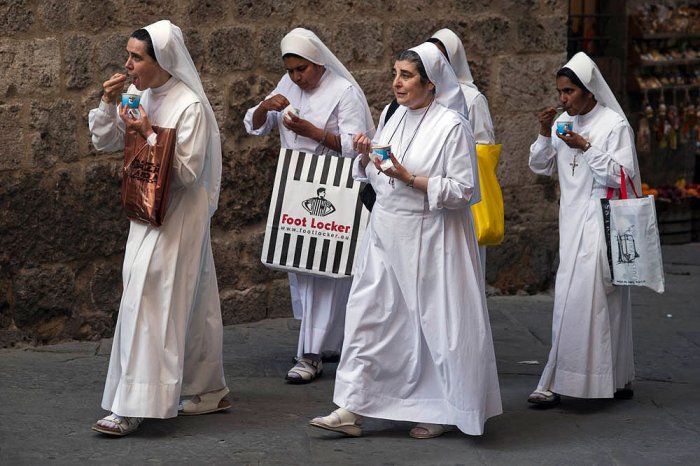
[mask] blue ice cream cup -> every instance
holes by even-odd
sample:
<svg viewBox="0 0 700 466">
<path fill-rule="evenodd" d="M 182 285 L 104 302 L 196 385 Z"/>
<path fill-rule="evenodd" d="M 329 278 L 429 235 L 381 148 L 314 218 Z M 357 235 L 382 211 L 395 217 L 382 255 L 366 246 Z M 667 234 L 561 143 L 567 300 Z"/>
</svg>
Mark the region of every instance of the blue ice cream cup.
<svg viewBox="0 0 700 466">
<path fill-rule="evenodd" d="M 565 130 L 572 131 L 573 131 L 573 122 L 571 121 L 557 121 L 556 124 L 557 128 L 557 132 L 560 134 L 564 134 Z"/>
<path fill-rule="evenodd" d="M 372 146 L 372 153 L 382 161 L 390 159 L 391 145 L 383 144 L 379 145 Z"/>
<path fill-rule="evenodd" d="M 122 93 L 122 106 L 128 108 L 134 109 L 138 109 L 140 102 L 140 95 L 138 94 Z"/>
</svg>

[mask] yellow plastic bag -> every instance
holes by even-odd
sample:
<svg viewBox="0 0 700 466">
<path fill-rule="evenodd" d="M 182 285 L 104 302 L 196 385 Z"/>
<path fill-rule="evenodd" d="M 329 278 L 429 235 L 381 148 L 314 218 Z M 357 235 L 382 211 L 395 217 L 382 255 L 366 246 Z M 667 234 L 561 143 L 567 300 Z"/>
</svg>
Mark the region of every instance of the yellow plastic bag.
<svg viewBox="0 0 700 466">
<path fill-rule="evenodd" d="M 476 149 L 481 195 L 481 201 L 471 206 L 478 243 L 482 246 L 493 246 L 501 243 L 504 236 L 504 209 L 502 192 L 496 176 L 496 171 L 501 151 L 501 144 L 477 144 Z"/>
</svg>

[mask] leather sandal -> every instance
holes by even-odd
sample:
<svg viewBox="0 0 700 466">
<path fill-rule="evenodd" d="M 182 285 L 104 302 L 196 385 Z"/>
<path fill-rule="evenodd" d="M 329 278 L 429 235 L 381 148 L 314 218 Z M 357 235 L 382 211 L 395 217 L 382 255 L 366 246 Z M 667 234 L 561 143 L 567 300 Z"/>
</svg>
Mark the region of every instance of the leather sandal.
<svg viewBox="0 0 700 466">
<path fill-rule="evenodd" d="M 420 439 L 427 439 L 436 437 L 440 436 L 449 431 L 452 430 L 452 426 L 439 424 L 423 423 L 419 423 L 409 431 L 409 436 L 413 438 Z"/>
<path fill-rule="evenodd" d="M 303 384 L 308 383 L 321 376 L 323 372 L 323 367 L 321 359 L 316 354 L 307 353 L 300 358 L 295 366 L 290 369 L 285 378 L 289 383 L 296 384 Z"/>
<path fill-rule="evenodd" d="M 548 390 L 542 391 L 536 390 L 530 394 L 527 401 L 543 408 L 549 408 L 555 406 L 561 402 L 561 396 Z"/>
<path fill-rule="evenodd" d="M 111 414 L 99 420 L 92 426 L 92 430 L 103 434 L 121 437 L 134 432 L 138 429 L 144 418 L 118 416 L 112 412 Z"/>
<path fill-rule="evenodd" d="M 181 401 L 178 411 L 178 415 L 198 415 L 222 411 L 230 408 L 231 404 L 225 397 L 229 392 L 228 386 L 223 388 L 223 389 L 213 392 L 197 395 L 190 399 Z"/>
<path fill-rule="evenodd" d="M 338 408 L 330 414 L 324 417 L 317 417 L 308 422 L 312 426 L 336 432 L 342 433 L 349 436 L 358 437 L 362 435 L 362 416 L 357 415 L 343 408 Z"/>
</svg>

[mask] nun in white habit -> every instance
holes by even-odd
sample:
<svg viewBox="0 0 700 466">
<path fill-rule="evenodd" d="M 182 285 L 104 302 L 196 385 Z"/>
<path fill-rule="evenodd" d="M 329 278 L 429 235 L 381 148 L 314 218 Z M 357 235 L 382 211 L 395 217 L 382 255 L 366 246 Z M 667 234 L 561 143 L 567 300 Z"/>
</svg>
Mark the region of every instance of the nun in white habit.
<svg viewBox="0 0 700 466">
<path fill-rule="evenodd" d="M 632 130 L 622 110 L 595 63 L 584 52 L 578 52 L 557 74 L 556 83 L 560 101 L 566 111 L 555 120 L 556 110 L 550 107 L 539 113 L 540 132 L 530 151 L 529 166 L 533 172 L 543 175 L 558 174 L 560 189 L 559 236 L 559 267 L 556 275 L 551 352 L 536 390 L 527 401 L 543 406 L 552 406 L 560 402 L 560 395 L 582 398 L 629 398 L 633 395 L 631 384 L 634 377 L 630 292 L 629 287 L 610 285 L 602 220 L 600 199 L 606 197 L 608 188 L 620 188 L 620 167 L 639 192 L 641 183 Z M 558 134 L 555 126 L 557 121 L 573 121 L 573 130 Z"/>
<path fill-rule="evenodd" d="M 447 57 L 456 75 L 467 104 L 469 121 L 474 133 L 475 143 L 480 144 L 495 144 L 495 135 L 487 99 L 479 90 L 474 81 L 469 65 L 464 47 L 459 37 L 451 29 L 445 28 L 434 33 L 428 41 L 436 44 Z M 479 252 L 482 270 L 485 275 L 486 261 L 486 246 L 479 246 Z"/>
<path fill-rule="evenodd" d="M 454 71 L 467 104 L 469 121 L 473 130 L 475 142 L 479 144 L 495 144 L 495 135 L 487 99 L 479 90 L 474 81 L 469 65 L 464 47 L 459 37 L 451 29 L 445 28 L 434 33 L 428 41 L 435 43 L 447 56 L 451 66 Z"/>
<path fill-rule="evenodd" d="M 279 129 L 281 147 L 312 153 L 348 157 L 355 156 L 352 139 L 353 134 L 375 134 L 372 117 L 364 94 L 352 75 L 345 67 L 313 32 L 302 28 L 295 28 L 281 40 L 281 51 L 286 73 L 265 100 L 247 111 L 244 121 L 247 132 L 252 135 L 266 135 L 274 128 Z M 285 379 L 292 383 L 309 383 L 322 373 L 321 353 L 339 353 L 342 344 L 345 308 L 352 278 L 337 279 L 290 273 L 289 278 L 294 316 L 302 321 L 297 352 L 297 363 L 288 373 Z"/>
<path fill-rule="evenodd" d="M 370 181 L 376 192 L 376 201 L 362 245 L 347 309 L 344 345 L 336 375 L 334 402 L 340 408 L 327 416 L 313 419 L 310 425 L 354 436 L 362 435 L 362 417 L 367 416 L 420 423 L 409 432 L 414 439 L 439 436 L 454 425 L 467 434 L 481 435 L 487 419 L 502 412 L 493 345 L 484 292 L 480 285 L 481 274 L 470 205 L 480 197 L 472 130 L 464 116 L 466 104 L 450 65 L 434 45 L 425 43 L 401 54 L 395 63 L 393 88 L 400 107 L 375 137 L 374 143 L 391 144 L 393 168 L 379 173 L 377 163 L 370 167 L 368 154 L 372 141 L 367 138 L 357 138 L 356 147 L 363 155 L 355 160 L 354 175 L 357 180 Z"/>
<path fill-rule="evenodd" d="M 218 290 L 210 238 L 210 218 L 217 208 L 221 173 L 221 150 L 218 126 L 197 72 L 184 43 L 181 29 L 164 19 L 136 31 L 130 37 L 127 46 L 129 57 L 125 66 L 132 81 L 128 93 L 141 93 L 140 117 L 128 116 L 124 108 L 116 106 L 128 77 L 118 72 L 103 84 L 104 92 L 99 108 L 89 111 L 89 125 L 94 146 L 99 151 L 123 150 L 125 130 L 140 132 L 152 146 L 158 138 L 151 125 L 175 130 L 176 138 L 168 209 L 162 226 L 157 227 L 131 220 L 123 267 L 123 291 L 101 407 L 113 413 L 94 424 L 93 429 L 104 434 L 123 436 L 137 430 L 143 418 L 168 418 L 183 414 L 200 414 L 226 409 L 231 405 L 224 397 L 228 393 L 222 364 L 222 323 Z M 180 403 L 180 396 L 190 397 Z"/>
</svg>

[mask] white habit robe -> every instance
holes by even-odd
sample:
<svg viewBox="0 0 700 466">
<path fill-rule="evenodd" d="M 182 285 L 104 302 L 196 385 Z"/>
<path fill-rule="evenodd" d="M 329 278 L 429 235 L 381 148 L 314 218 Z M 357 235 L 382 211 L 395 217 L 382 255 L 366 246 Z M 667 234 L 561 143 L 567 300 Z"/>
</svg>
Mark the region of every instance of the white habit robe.
<svg viewBox="0 0 700 466">
<path fill-rule="evenodd" d="M 206 165 L 207 129 L 203 106 L 196 95 L 182 81 L 172 78 L 161 87 L 145 90 L 141 102 L 152 125 L 177 129 L 176 150 L 173 162 L 169 204 L 163 225 L 159 228 L 131 220 L 123 267 L 123 293 L 112 348 L 102 407 L 121 416 L 159 418 L 176 417 L 180 397 L 218 390 L 226 386 L 222 360 L 222 323 L 218 289 L 210 238 L 210 220 L 208 194 L 201 177 Z M 124 126 L 114 106 L 101 102 L 99 108 L 90 111 L 89 122 L 94 146 L 101 151 L 114 151 L 124 148 Z"/>
<path fill-rule="evenodd" d="M 559 217 L 560 241 L 559 250 L 560 264 L 556 275 L 551 352 L 537 389 L 580 398 L 611 398 L 616 390 L 634 379 L 630 292 L 629 287 L 610 285 L 600 199 L 607 196 L 607 187 L 620 188 L 620 164 L 631 180 L 638 180 L 639 174 L 635 172 L 635 159 L 632 132 L 626 121 L 618 113 L 598 103 L 588 114 L 571 117 L 566 112 L 556 120 L 573 120 L 573 131 L 580 134 L 593 145 L 586 152 L 570 148 L 556 136 L 556 122 L 550 138 L 539 135 L 537 140 L 531 147 L 529 165 L 533 172 L 544 175 L 557 173 L 561 192 Z M 572 163 L 576 164 L 572 174 Z"/>
<path fill-rule="evenodd" d="M 418 130 L 419 122 L 426 109 L 411 110 L 401 106 L 376 136 L 375 143 L 392 143 L 392 151 L 410 172 L 429 178 L 427 195 L 396 180 L 392 188 L 388 178 L 369 165 L 363 170 L 357 159 L 354 165 L 354 179 L 371 182 L 377 197 L 362 243 L 346 314 L 345 339 L 336 376 L 334 403 L 360 415 L 396 420 L 455 425 L 466 434 L 482 435 L 485 420 L 502 412 L 494 351 L 484 291 L 480 285 L 481 273 L 470 204 L 476 185 L 476 167 L 469 153 L 474 147 L 473 137 L 467 123 L 453 111 L 434 101 Z"/>
<path fill-rule="evenodd" d="M 266 99 L 278 94 L 284 95 L 293 107 L 298 108 L 300 117 L 333 134 L 340 134 L 342 154 L 329 149 L 315 140 L 298 135 L 283 125 L 281 112 L 270 111 L 264 124 L 257 129 L 253 129 L 253 114 L 258 106 L 248 109 L 243 122 L 249 135 L 267 135 L 273 128 L 278 127 L 282 147 L 317 154 L 328 154 L 336 156 L 355 156 L 352 146 L 352 135 L 366 132 L 364 98 L 349 81 L 327 68 L 316 88 L 306 91 L 297 86 L 286 73 Z M 305 353 L 320 354 L 324 352 L 336 353 L 341 350 L 346 305 L 352 278 L 335 279 L 290 272 L 289 277 L 294 317 L 301 320 L 301 325 L 297 356 L 301 357 Z"/>
</svg>

